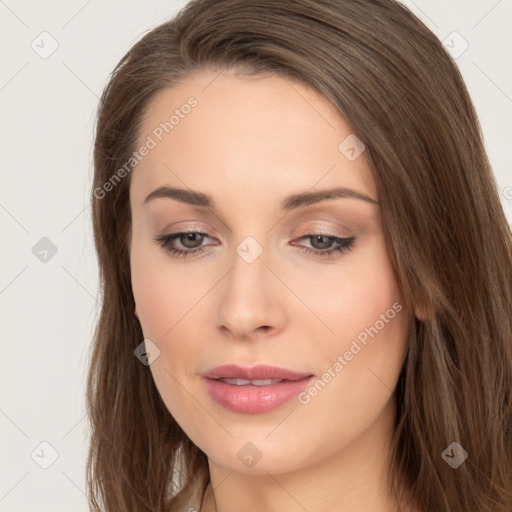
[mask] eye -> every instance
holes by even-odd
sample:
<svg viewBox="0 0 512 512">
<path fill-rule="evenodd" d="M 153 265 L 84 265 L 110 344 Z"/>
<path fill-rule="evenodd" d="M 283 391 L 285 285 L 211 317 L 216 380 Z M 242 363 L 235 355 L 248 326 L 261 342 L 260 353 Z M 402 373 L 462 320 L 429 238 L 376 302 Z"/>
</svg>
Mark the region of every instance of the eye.
<svg viewBox="0 0 512 512">
<path fill-rule="evenodd" d="M 157 242 L 168 252 L 172 255 L 178 257 L 185 257 L 189 254 L 203 252 L 204 249 L 201 244 L 205 237 L 210 237 L 205 233 L 194 231 L 190 231 L 188 232 L 181 232 L 173 234 L 168 234 L 159 236 L 154 239 Z M 176 248 L 175 244 L 176 240 L 186 248 L 184 249 Z"/>
<path fill-rule="evenodd" d="M 352 249 L 356 237 L 340 237 L 332 235 L 333 236 L 322 234 L 309 234 L 301 237 L 299 240 L 308 239 L 312 242 L 313 249 L 308 247 L 300 246 L 300 247 L 304 252 L 325 257 L 331 257 L 347 252 Z M 333 243 L 338 245 L 328 249 L 327 246 L 331 247 Z M 318 249 L 314 247 L 318 247 Z"/>
<path fill-rule="evenodd" d="M 194 231 L 161 235 L 153 239 L 162 246 L 164 250 L 174 257 L 185 257 L 190 254 L 197 254 L 206 250 L 202 244 L 205 238 L 211 238 L 205 233 Z M 317 255 L 323 257 L 333 257 L 348 251 L 352 249 L 356 237 L 341 237 L 322 234 L 306 234 L 298 240 L 309 239 L 313 248 L 302 246 L 293 241 L 292 245 L 298 245 L 301 250 L 307 253 Z M 178 242 L 184 249 L 175 246 Z M 335 243 L 335 247 L 331 246 Z"/>
</svg>

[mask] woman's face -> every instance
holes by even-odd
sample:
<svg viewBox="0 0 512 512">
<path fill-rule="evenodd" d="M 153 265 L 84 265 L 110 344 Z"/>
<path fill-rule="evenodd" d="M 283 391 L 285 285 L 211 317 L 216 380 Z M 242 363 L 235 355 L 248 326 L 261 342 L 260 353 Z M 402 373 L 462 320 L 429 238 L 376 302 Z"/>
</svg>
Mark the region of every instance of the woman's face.
<svg viewBox="0 0 512 512">
<path fill-rule="evenodd" d="M 278 77 L 243 77 L 204 71 L 157 95 L 145 115 L 138 147 L 140 160 L 131 175 L 130 194 L 132 217 L 130 249 L 133 294 L 144 337 L 159 348 L 146 345 L 153 361 L 149 367 L 166 407 L 189 437 L 215 464 L 237 472 L 280 473 L 318 463 L 358 444 L 377 448 L 393 424 L 395 388 L 404 357 L 410 319 L 397 284 L 384 240 L 376 187 L 361 144 L 352 133 L 350 127 L 327 100 L 309 88 Z M 253 367 L 266 364 L 280 369 L 258 373 Z M 234 368 L 214 370 L 222 365 L 238 365 Z"/>
</svg>

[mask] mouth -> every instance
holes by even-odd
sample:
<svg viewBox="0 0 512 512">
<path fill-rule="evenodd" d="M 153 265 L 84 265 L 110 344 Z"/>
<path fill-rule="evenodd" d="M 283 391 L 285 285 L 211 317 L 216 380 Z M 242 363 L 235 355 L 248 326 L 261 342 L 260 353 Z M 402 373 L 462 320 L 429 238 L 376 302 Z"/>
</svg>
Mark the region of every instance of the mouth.
<svg viewBox="0 0 512 512">
<path fill-rule="evenodd" d="M 207 390 L 214 401 L 226 409 L 238 413 L 254 414 L 268 412 L 288 402 L 307 387 L 315 378 L 314 374 L 298 372 L 274 366 L 262 365 L 250 367 L 243 367 L 236 365 L 224 365 L 210 370 L 202 374 Z"/>
</svg>

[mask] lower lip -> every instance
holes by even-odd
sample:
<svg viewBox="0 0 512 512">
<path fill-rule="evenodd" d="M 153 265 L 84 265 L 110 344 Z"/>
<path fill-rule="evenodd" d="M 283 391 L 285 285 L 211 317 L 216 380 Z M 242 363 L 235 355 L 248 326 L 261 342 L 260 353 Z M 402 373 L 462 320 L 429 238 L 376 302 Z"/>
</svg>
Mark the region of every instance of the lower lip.
<svg viewBox="0 0 512 512">
<path fill-rule="evenodd" d="M 228 384 L 219 380 L 205 378 L 206 386 L 208 391 L 213 399 L 219 404 L 228 410 L 240 413 L 254 414 L 266 412 L 274 409 L 289 401 L 307 387 L 314 378 L 314 376 L 310 376 L 296 381 L 286 381 L 266 386 L 258 386 L 252 385 L 240 386 Z"/>
</svg>

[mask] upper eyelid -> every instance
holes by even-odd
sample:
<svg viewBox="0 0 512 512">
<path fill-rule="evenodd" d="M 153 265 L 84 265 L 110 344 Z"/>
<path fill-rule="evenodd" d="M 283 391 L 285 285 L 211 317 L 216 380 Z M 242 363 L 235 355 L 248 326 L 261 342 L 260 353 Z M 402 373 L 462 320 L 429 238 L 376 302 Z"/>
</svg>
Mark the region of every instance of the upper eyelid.
<svg viewBox="0 0 512 512">
<path fill-rule="evenodd" d="M 361 229 L 357 222 L 349 216 L 349 218 L 342 220 L 331 212 L 322 210 L 310 212 L 307 216 L 300 215 L 296 220 L 288 219 L 283 226 L 285 230 L 291 229 L 296 230 L 291 226 L 297 223 L 300 225 L 307 224 L 319 223 L 320 226 L 308 227 L 305 234 L 322 234 L 327 236 L 346 237 L 350 237 L 354 231 Z M 217 227 L 205 226 L 204 223 L 197 219 L 187 219 L 173 224 L 183 224 L 182 228 L 169 225 L 163 230 L 163 234 L 173 234 L 187 232 L 198 232 L 211 236 L 209 233 L 218 231 Z M 233 230 L 228 227 L 230 234 L 233 235 Z M 275 225 L 270 229 L 274 229 Z M 301 227 L 301 231 L 305 228 Z"/>
<path fill-rule="evenodd" d="M 305 233 L 297 236 L 296 238 L 300 239 L 304 237 L 319 235 L 328 237 L 337 238 L 352 238 L 348 235 L 334 233 L 326 229 L 313 229 L 309 230 Z M 168 233 L 164 232 L 161 236 L 175 236 L 183 234 L 196 233 L 205 236 L 209 238 L 216 238 L 208 233 L 202 230 L 197 230 L 193 228 L 189 229 L 186 229 Z"/>
</svg>

